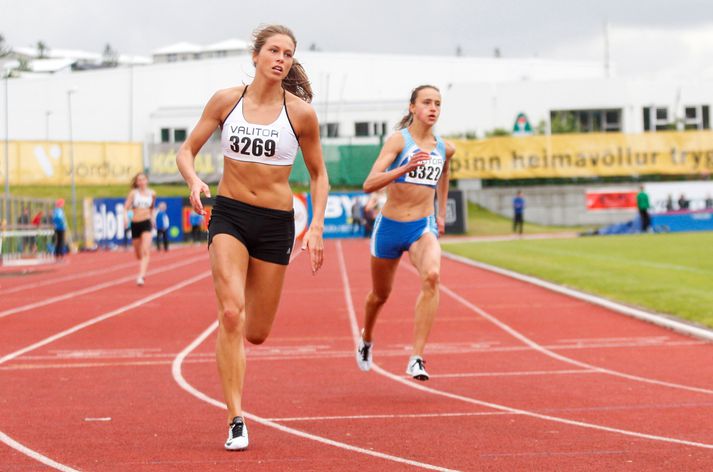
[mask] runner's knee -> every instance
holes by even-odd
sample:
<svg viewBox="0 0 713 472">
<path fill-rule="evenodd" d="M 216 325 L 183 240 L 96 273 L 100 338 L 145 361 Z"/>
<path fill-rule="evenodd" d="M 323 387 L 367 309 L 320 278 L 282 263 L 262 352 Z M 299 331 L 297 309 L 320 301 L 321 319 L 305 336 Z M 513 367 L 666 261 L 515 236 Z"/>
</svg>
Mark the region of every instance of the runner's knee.
<svg viewBox="0 0 713 472">
<path fill-rule="evenodd" d="M 264 343 L 268 336 L 268 333 L 258 332 L 248 332 L 247 334 L 246 332 L 246 340 L 252 344 L 257 345 Z"/>
<path fill-rule="evenodd" d="M 423 274 L 422 279 L 422 285 L 424 289 L 429 290 L 435 290 L 438 288 L 440 281 L 440 273 L 438 269 L 429 269 Z"/>
<path fill-rule="evenodd" d="M 385 290 L 373 291 L 369 293 L 367 300 L 368 303 L 378 305 L 383 305 L 387 300 L 390 294 L 391 290 Z"/>
<path fill-rule="evenodd" d="M 232 304 L 231 307 L 223 309 L 219 314 L 219 320 L 221 328 L 226 332 L 233 334 L 234 333 L 238 333 L 244 330 L 244 309 L 237 304 Z"/>
</svg>

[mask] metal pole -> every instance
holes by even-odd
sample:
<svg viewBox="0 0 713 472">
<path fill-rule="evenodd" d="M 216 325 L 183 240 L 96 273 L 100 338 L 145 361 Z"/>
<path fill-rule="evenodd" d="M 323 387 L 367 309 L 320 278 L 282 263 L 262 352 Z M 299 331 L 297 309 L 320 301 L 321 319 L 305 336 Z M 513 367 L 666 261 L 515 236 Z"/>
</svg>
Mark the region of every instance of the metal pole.
<svg viewBox="0 0 713 472">
<path fill-rule="evenodd" d="M 4 172 L 5 176 L 4 189 L 4 211 L 3 216 L 8 226 L 11 224 L 9 215 L 10 213 L 10 197 L 9 174 L 9 96 L 8 90 L 9 86 L 9 71 L 3 71 L 5 82 L 5 102 L 4 106 L 5 116 L 5 140 L 4 145 L 5 165 Z"/>
<path fill-rule="evenodd" d="M 71 189 L 71 195 L 73 216 L 72 241 L 76 243 L 77 237 L 77 220 L 76 193 L 75 174 L 74 151 L 72 129 L 72 115 L 71 96 L 77 90 L 71 89 L 67 91 L 68 101 L 68 117 L 69 139 L 70 161 Z"/>
<path fill-rule="evenodd" d="M 129 101 L 128 106 L 129 110 L 128 123 L 128 141 L 131 142 L 133 141 L 133 124 L 134 92 L 134 80 L 133 65 L 132 62 L 129 66 Z"/>
<path fill-rule="evenodd" d="M 45 123 L 45 129 L 46 133 L 45 134 L 45 141 L 49 142 L 49 138 L 50 132 L 49 133 L 50 125 L 49 127 L 50 116 L 54 113 L 50 110 L 46 110 L 45 113 L 46 118 Z"/>
</svg>

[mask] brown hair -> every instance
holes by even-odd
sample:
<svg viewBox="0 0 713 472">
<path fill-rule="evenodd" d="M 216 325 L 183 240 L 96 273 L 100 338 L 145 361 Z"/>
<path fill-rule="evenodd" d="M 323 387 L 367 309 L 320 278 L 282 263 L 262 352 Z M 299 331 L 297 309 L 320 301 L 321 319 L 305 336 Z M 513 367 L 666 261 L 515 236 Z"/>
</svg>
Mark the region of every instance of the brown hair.
<svg viewBox="0 0 713 472">
<path fill-rule="evenodd" d="M 144 172 L 138 172 L 131 180 L 131 188 L 134 189 L 138 188 L 137 181 L 139 177 L 139 176 L 143 175 L 147 177 L 148 180 L 148 178 Z"/>
<path fill-rule="evenodd" d="M 304 69 L 297 59 L 293 58 L 293 64 L 288 73 L 282 82 L 283 88 L 297 96 L 306 102 L 311 102 L 313 95 L 310 82 Z M 253 35 L 252 54 L 258 54 L 266 42 L 271 37 L 279 34 L 288 36 L 297 48 L 297 42 L 293 33 L 289 28 L 281 25 L 267 25 L 259 27 L 254 31 Z"/>
<path fill-rule="evenodd" d="M 411 105 L 415 104 L 418 94 L 422 89 L 430 88 L 440 93 L 440 90 L 436 87 L 432 85 L 420 85 L 412 90 L 410 100 Z M 407 128 L 413 121 L 413 115 L 410 110 L 406 115 L 404 115 L 396 127 L 396 130 Z"/>
</svg>

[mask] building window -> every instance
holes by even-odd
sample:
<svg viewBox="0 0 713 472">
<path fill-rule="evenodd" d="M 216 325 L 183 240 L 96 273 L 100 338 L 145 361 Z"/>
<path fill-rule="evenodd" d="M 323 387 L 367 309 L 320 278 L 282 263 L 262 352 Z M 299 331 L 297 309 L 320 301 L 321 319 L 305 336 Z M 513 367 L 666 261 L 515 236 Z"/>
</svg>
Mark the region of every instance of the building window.
<svg viewBox="0 0 713 472">
<path fill-rule="evenodd" d="M 660 131 L 672 129 L 673 124 L 669 118 L 669 111 L 667 107 L 660 107 L 652 106 L 643 108 L 644 127 L 644 131 Z"/>
<path fill-rule="evenodd" d="M 187 134 L 187 130 L 184 128 L 170 129 L 172 128 L 161 128 L 160 132 L 161 136 L 161 143 L 168 143 L 175 142 L 180 143 L 186 140 Z"/>
<path fill-rule="evenodd" d="M 710 110 L 708 105 L 698 105 L 696 106 L 686 106 L 684 109 L 684 129 L 689 130 L 699 130 L 710 129 Z"/>
<path fill-rule="evenodd" d="M 325 137 L 332 138 L 339 137 L 339 123 L 334 122 L 332 123 L 324 123 L 320 124 L 320 133 L 321 137 Z"/>
<path fill-rule="evenodd" d="M 355 125 L 355 136 L 383 136 L 387 134 L 387 122 L 356 122 Z"/>
<path fill-rule="evenodd" d="M 592 110 L 555 110 L 550 112 L 550 116 L 553 133 L 567 133 L 612 132 L 618 132 L 622 131 L 622 109 L 594 109 Z"/>
<path fill-rule="evenodd" d="M 187 133 L 186 129 L 174 129 L 174 142 L 184 142 L 186 139 Z"/>
<path fill-rule="evenodd" d="M 360 137 L 367 136 L 371 135 L 369 134 L 370 128 L 370 123 L 368 122 L 356 122 L 355 125 L 355 136 Z"/>
</svg>

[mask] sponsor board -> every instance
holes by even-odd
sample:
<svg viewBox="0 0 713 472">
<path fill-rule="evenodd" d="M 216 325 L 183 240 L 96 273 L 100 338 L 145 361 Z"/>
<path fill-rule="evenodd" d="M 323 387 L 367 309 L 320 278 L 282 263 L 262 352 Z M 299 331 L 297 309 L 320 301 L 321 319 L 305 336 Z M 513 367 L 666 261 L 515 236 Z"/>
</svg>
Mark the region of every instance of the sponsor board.
<svg viewBox="0 0 713 472">
<path fill-rule="evenodd" d="M 363 237 L 364 233 L 364 224 L 360 221 L 354 221 L 352 214 L 355 205 L 358 205 L 357 210 L 362 209 L 369 199 L 369 195 L 359 192 L 335 192 L 329 194 L 325 210 L 324 235 L 325 238 L 348 238 Z M 312 220 L 312 204 L 311 195 L 307 194 L 307 204 L 309 219 L 310 223 Z"/>
<path fill-rule="evenodd" d="M 637 190 L 590 190 L 586 192 L 586 205 L 587 211 L 597 211 L 618 210 L 637 209 Z"/>
<path fill-rule="evenodd" d="M 100 246 L 121 245 L 130 244 L 131 234 L 126 231 L 127 217 L 124 205 L 125 198 L 94 198 L 92 205 L 92 216 L 91 220 L 93 231 L 93 240 Z M 162 202 L 166 203 L 169 220 L 169 240 L 175 242 L 183 240 L 183 232 L 181 224 L 182 197 L 172 197 L 168 198 L 157 197 L 156 206 Z"/>
</svg>

